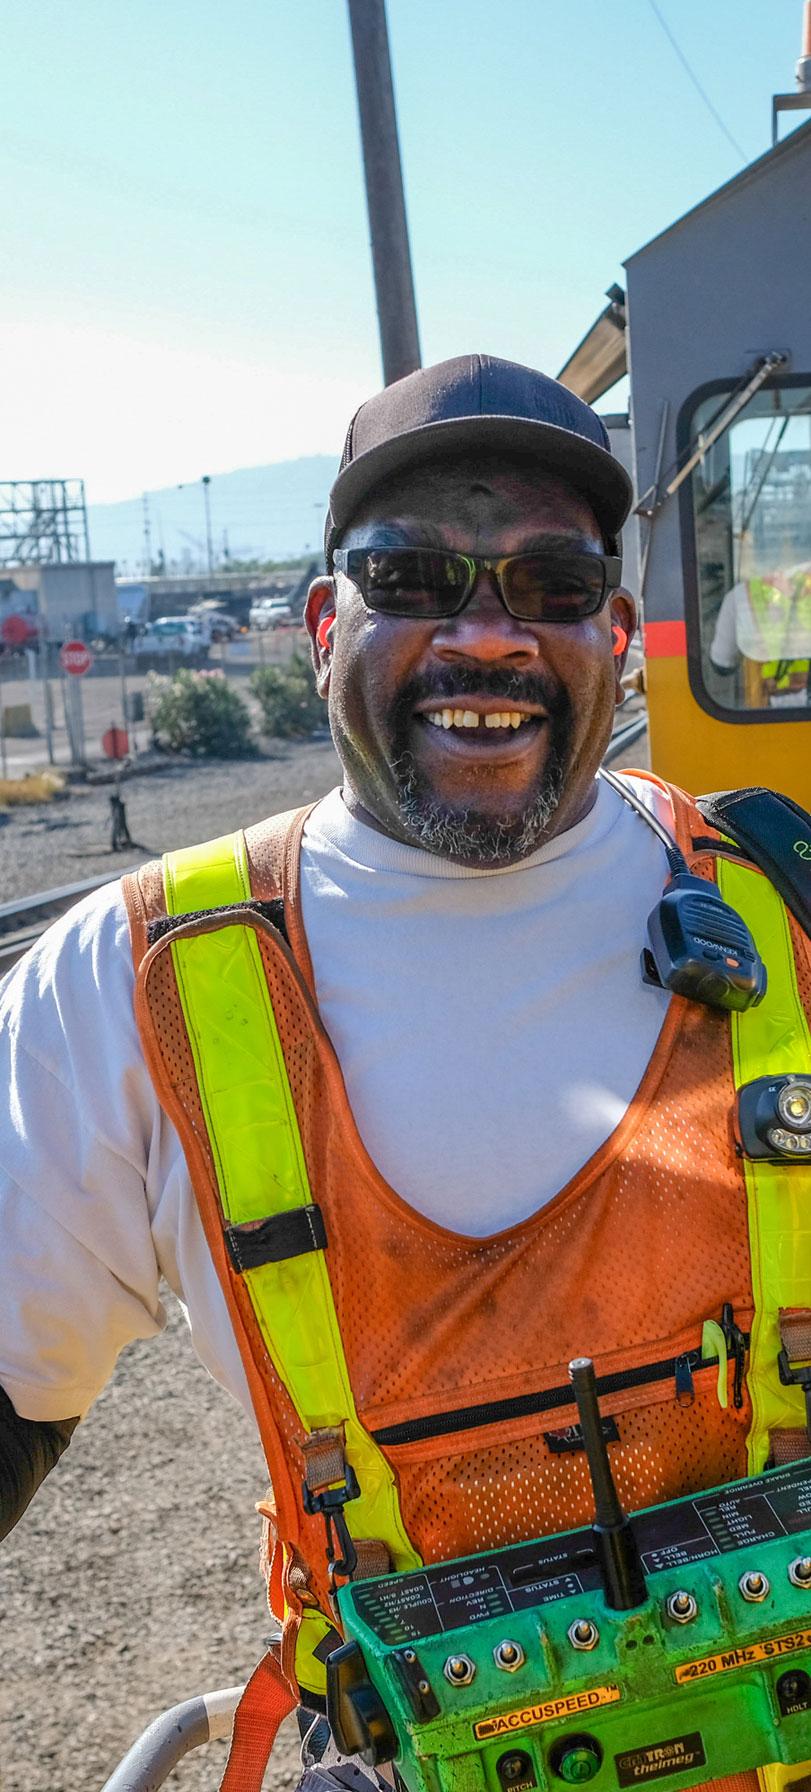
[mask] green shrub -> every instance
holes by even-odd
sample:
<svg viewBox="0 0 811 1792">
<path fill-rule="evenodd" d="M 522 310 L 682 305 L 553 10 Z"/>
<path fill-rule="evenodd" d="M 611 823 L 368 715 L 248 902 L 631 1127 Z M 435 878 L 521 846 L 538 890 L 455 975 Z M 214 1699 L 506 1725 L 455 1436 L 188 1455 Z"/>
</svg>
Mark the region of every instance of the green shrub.
<svg viewBox="0 0 811 1792">
<path fill-rule="evenodd" d="M 255 751 L 251 735 L 251 716 L 245 701 L 218 670 L 194 670 L 183 668 L 169 677 L 150 673 L 147 680 L 147 709 L 155 745 L 170 751 L 225 758 L 240 757 Z"/>
<path fill-rule="evenodd" d="M 287 738 L 308 736 L 325 723 L 326 709 L 315 688 L 314 675 L 309 661 L 302 653 L 295 652 L 286 667 L 271 665 L 258 668 L 251 676 L 250 687 L 260 706 L 263 732 L 272 736 Z"/>
</svg>

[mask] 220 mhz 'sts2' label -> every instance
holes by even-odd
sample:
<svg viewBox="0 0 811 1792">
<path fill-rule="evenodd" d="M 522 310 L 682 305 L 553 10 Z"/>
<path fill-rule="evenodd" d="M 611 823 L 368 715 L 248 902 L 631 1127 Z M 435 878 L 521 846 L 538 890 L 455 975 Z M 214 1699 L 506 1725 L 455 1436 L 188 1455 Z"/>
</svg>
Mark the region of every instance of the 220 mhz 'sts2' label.
<svg viewBox="0 0 811 1792">
<path fill-rule="evenodd" d="M 783 1656 L 811 1648 L 811 1628 L 783 1634 L 778 1637 L 747 1645 L 737 1646 L 721 1651 L 716 1654 L 685 1663 L 675 1669 L 676 1684 L 690 1684 L 699 1679 L 766 1661 L 773 1661 Z"/>
<path fill-rule="evenodd" d="M 628 1787 L 682 1773 L 707 1765 L 701 1733 L 695 1732 L 624 1752 L 614 1757 L 619 1786 Z"/>
</svg>

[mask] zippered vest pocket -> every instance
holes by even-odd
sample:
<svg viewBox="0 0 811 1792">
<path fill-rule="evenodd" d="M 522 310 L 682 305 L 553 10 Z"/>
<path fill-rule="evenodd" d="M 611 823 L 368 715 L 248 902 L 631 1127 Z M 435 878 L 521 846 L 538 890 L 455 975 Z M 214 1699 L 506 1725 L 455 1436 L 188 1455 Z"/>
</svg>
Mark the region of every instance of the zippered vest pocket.
<svg viewBox="0 0 811 1792">
<path fill-rule="evenodd" d="M 587 1523 L 593 1514 L 589 1478 L 565 1367 L 548 1387 L 507 1399 L 458 1405 L 391 1424 L 370 1424 L 370 1430 L 398 1477 L 402 1513 L 410 1535 L 419 1535 L 424 1559 L 433 1560 L 510 1544 Z M 615 1370 L 597 1364 L 600 1404 L 611 1463 L 623 1503 L 629 1511 L 733 1479 L 746 1473 L 746 1440 L 751 1414 L 744 1374 L 749 1315 L 738 1315 L 726 1342 L 726 1365 L 717 1353 L 702 1356 L 701 1337 L 677 1338 L 642 1361 Z M 465 1538 L 459 1535 L 459 1513 L 464 1514 Z"/>
</svg>

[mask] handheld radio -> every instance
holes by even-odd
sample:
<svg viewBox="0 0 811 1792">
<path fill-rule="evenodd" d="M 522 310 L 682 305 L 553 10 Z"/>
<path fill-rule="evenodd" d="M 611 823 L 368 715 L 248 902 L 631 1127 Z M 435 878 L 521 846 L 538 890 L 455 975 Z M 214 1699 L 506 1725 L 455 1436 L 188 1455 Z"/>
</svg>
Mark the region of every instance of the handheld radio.
<svg viewBox="0 0 811 1792">
<path fill-rule="evenodd" d="M 601 766 L 599 774 L 658 837 L 664 846 L 671 875 L 660 899 L 647 919 L 647 940 L 641 959 L 643 980 L 714 1008 L 742 1011 L 762 1001 L 767 985 L 766 969 L 751 934 L 742 917 L 725 902 L 716 884 L 691 873 L 684 855 L 670 832 L 622 780 Z"/>
</svg>

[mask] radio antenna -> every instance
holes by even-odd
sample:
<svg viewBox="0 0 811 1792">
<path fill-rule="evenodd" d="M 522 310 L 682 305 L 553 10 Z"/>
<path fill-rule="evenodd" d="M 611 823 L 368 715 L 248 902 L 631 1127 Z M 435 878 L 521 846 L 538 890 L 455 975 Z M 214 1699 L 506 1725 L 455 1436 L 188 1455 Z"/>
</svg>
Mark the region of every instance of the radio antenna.
<svg viewBox="0 0 811 1792">
<path fill-rule="evenodd" d="M 632 1525 L 622 1508 L 612 1474 L 602 1427 L 593 1360 L 587 1358 L 578 1358 L 569 1363 L 569 1373 L 573 1386 L 594 1497 L 595 1517 L 592 1529 L 607 1604 L 616 1611 L 633 1609 L 645 1603 L 648 1597 L 645 1577 Z"/>
</svg>

